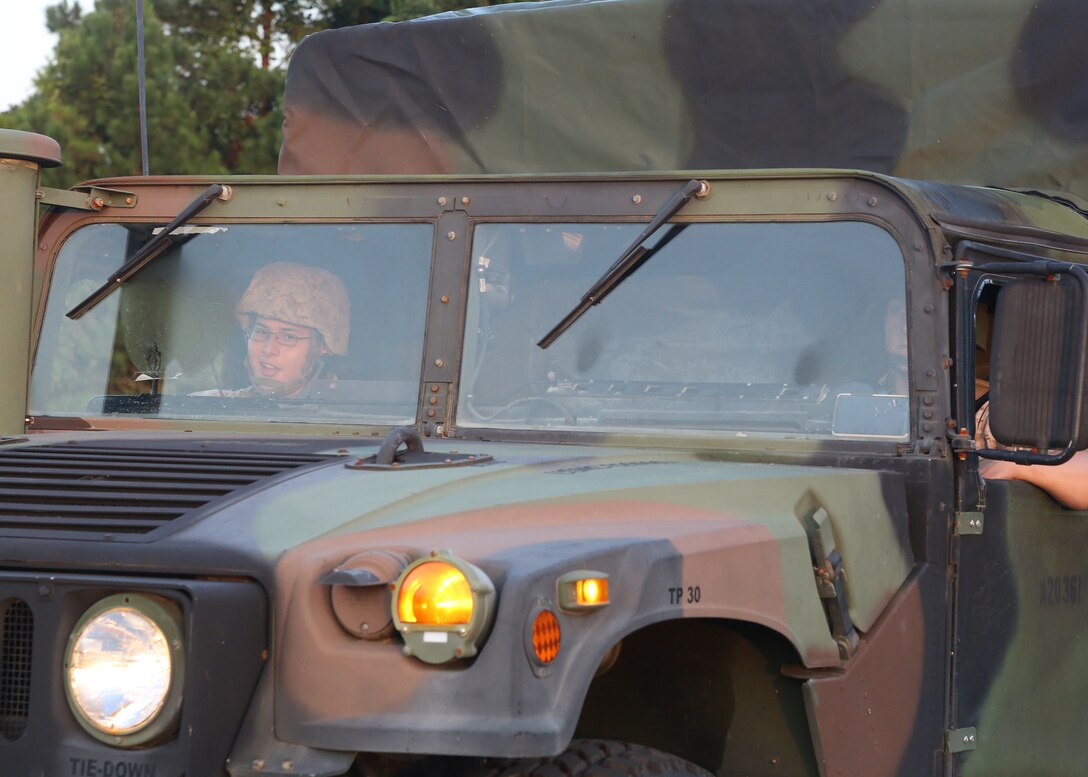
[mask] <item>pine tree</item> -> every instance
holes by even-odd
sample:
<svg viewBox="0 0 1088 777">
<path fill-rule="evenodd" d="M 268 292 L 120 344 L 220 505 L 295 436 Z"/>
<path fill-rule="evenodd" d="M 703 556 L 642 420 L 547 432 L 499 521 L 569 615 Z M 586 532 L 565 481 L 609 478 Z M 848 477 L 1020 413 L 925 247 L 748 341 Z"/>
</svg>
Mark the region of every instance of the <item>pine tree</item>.
<svg viewBox="0 0 1088 777">
<path fill-rule="evenodd" d="M 155 174 L 262 174 L 276 171 L 282 122 L 281 103 L 287 58 L 304 35 L 321 29 L 412 17 L 488 3 L 459 0 L 144 0 L 144 28 L 150 173 Z M 44 184 L 61 188 L 93 178 L 140 174 L 136 24 L 136 0 L 96 0 L 92 11 L 84 11 L 77 0 L 65 0 L 47 10 L 47 26 L 60 37 L 50 63 L 37 74 L 34 94 L 20 105 L 0 115 L 0 126 L 42 133 L 57 139 L 63 149 L 64 167 L 44 172 Z"/>
</svg>

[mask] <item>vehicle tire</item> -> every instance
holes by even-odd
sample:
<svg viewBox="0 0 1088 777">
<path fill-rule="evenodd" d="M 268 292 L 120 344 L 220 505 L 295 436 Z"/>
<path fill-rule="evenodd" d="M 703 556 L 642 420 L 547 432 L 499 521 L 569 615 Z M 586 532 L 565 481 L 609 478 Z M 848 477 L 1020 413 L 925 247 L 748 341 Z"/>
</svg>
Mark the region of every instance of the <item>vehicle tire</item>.
<svg viewBox="0 0 1088 777">
<path fill-rule="evenodd" d="M 550 758 L 506 761 L 486 773 L 487 777 L 711 777 L 709 772 L 678 757 L 640 745 L 600 740 L 574 740 L 563 754 Z"/>
</svg>

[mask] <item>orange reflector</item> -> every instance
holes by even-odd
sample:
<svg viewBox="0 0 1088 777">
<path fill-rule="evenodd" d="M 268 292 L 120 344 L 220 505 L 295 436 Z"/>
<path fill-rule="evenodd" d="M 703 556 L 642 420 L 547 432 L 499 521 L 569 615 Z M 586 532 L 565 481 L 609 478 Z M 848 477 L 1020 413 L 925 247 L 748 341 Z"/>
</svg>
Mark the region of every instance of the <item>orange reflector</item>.
<svg viewBox="0 0 1088 777">
<path fill-rule="evenodd" d="M 466 624 L 470 622 L 473 609 L 473 598 L 470 585 L 465 575 L 453 565 L 438 561 L 424 563 L 414 568 L 401 583 L 397 604 L 397 614 L 402 622 L 437 625 Z"/>
<path fill-rule="evenodd" d="M 543 610 L 536 617 L 533 624 L 532 637 L 534 652 L 538 660 L 544 664 L 550 664 L 557 657 L 560 646 L 561 636 L 559 623 L 555 614 L 548 610 Z"/>
<path fill-rule="evenodd" d="M 576 598 L 577 604 L 585 606 L 606 605 L 609 601 L 608 582 L 607 578 L 590 578 L 576 581 Z"/>
</svg>

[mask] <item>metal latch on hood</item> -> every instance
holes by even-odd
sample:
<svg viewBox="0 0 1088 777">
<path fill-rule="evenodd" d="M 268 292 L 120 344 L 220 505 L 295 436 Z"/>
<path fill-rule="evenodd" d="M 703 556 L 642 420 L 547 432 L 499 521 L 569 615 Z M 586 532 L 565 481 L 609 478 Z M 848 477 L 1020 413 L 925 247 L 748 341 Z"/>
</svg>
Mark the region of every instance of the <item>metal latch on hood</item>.
<svg viewBox="0 0 1088 777">
<path fill-rule="evenodd" d="M 845 572 L 842 566 L 841 556 L 836 548 L 833 528 L 827 511 L 821 507 L 817 507 L 800 518 L 808 540 L 818 593 L 822 601 L 832 637 L 838 645 L 841 659 L 846 660 L 853 655 L 860 639 L 850 617 L 844 589 Z"/>
<path fill-rule="evenodd" d="M 453 452 L 426 452 L 423 447 L 422 439 L 418 431 L 410 427 L 397 427 L 387 435 L 378 452 L 373 456 L 357 459 L 344 465 L 347 469 L 366 470 L 406 470 L 470 465 L 488 463 L 494 460 L 490 454 L 472 454 Z M 405 446 L 405 451 L 401 452 L 401 445 Z"/>
</svg>

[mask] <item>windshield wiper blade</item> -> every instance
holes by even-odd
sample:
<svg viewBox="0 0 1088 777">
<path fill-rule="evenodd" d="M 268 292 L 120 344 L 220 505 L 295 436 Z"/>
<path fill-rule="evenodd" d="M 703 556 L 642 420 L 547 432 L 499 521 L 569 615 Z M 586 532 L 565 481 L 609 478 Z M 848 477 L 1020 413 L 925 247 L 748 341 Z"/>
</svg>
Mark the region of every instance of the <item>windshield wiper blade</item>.
<svg viewBox="0 0 1088 777">
<path fill-rule="evenodd" d="M 228 197 L 229 187 L 218 184 L 213 184 L 187 206 L 157 234 L 146 243 L 115 273 L 101 286 L 67 313 L 67 317 L 77 320 L 95 307 L 121 285 L 169 248 L 179 236 L 175 236 L 171 233 L 207 208 L 214 199 Z"/>
<path fill-rule="evenodd" d="M 694 197 L 705 197 L 709 192 L 709 185 L 704 181 L 693 179 L 686 183 L 665 202 L 648 225 L 601 277 L 590 288 L 581 298 L 579 304 L 536 344 L 545 350 L 579 319 L 589 308 L 602 302 L 614 289 L 682 231 L 688 225 L 674 225 L 666 235 L 650 250 L 645 247 L 645 242 Z"/>
</svg>

